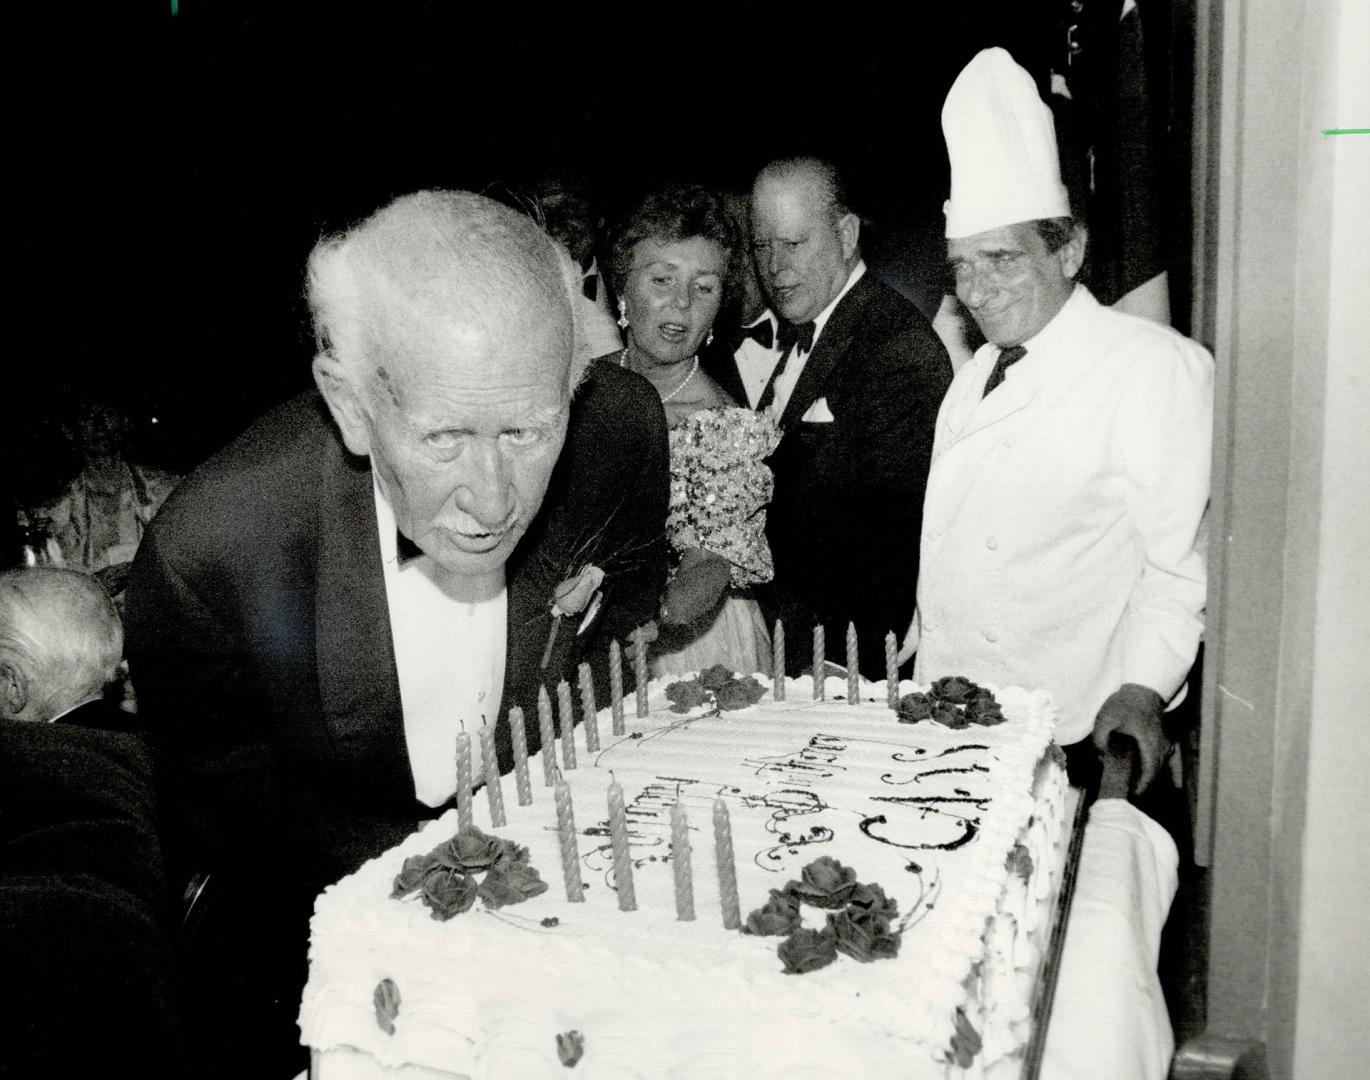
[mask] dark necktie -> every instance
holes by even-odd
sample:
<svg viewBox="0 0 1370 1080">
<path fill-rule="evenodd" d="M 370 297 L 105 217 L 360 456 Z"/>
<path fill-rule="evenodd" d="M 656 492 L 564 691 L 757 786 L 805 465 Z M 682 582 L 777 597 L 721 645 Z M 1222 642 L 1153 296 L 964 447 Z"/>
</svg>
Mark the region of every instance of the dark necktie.
<svg viewBox="0 0 1370 1080">
<path fill-rule="evenodd" d="M 755 341 L 763 348 L 770 350 L 775 339 L 773 324 L 770 318 L 764 318 L 754 324 L 742 329 L 743 340 L 749 338 Z"/>
<path fill-rule="evenodd" d="M 1007 368 L 1023 358 L 1027 351 L 1023 345 L 1016 345 L 1001 350 L 994 366 L 986 382 L 982 396 L 985 397 L 1003 382 Z"/>
<path fill-rule="evenodd" d="M 776 383 L 784 371 L 790 357 L 794 352 L 808 353 L 812 349 L 815 332 L 815 323 L 811 321 L 798 325 L 782 322 L 779 327 L 776 340 L 782 352 L 781 356 L 767 383 L 756 405 L 756 410 L 760 411 L 769 407 L 774 400 Z"/>
</svg>

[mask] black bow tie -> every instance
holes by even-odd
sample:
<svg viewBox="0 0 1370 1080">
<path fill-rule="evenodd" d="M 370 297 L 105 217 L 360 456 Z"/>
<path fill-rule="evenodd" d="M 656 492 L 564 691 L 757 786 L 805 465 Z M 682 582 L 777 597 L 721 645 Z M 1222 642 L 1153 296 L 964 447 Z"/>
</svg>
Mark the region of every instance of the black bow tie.
<svg viewBox="0 0 1370 1080">
<path fill-rule="evenodd" d="M 416 558 L 423 556 L 423 552 L 413 541 L 397 530 L 396 537 L 397 563 L 402 566 Z"/>
<path fill-rule="evenodd" d="M 797 347 L 798 352 L 807 353 L 812 350 L 815 333 L 815 324 L 812 320 L 801 324 L 781 323 L 777 335 L 777 340 L 782 353 L 788 355 L 792 348 Z"/>
<path fill-rule="evenodd" d="M 771 349 L 775 338 L 773 325 L 770 318 L 763 318 L 756 323 L 742 329 L 743 340 L 749 338 L 755 341 L 764 349 Z"/>
</svg>

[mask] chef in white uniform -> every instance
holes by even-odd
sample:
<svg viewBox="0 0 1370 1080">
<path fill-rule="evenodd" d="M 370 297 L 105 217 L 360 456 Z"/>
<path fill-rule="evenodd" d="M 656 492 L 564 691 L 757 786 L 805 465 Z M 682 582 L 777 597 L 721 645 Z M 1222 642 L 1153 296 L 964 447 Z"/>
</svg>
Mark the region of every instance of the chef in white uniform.
<svg viewBox="0 0 1370 1080">
<path fill-rule="evenodd" d="M 1206 579 L 1202 524 L 1209 494 L 1213 364 L 1208 351 L 1165 326 L 1101 306 L 1075 278 L 1084 259 L 1086 232 L 1072 217 L 1061 180 L 1052 118 L 1029 75 L 1002 48 L 980 52 L 956 79 L 941 118 L 952 165 L 951 197 L 946 205 L 948 253 L 959 297 L 988 339 L 957 375 L 940 408 L 924 514 L 917 610 L 904 650 L 916 649 L 915 679 L 921 683 L 953 673 L 986 683 L 1048 688 L 1060 709 L 1056 741 L 1064 746 L 1091 736 L 1102 750 L 1114 729 L 1136 740 L 1141 764 L 1139 791 L 1155 776 L 1168 748 L 1160 717 L 1178 697 L 1195 657 L 1203 625 Z"/>
</svg>

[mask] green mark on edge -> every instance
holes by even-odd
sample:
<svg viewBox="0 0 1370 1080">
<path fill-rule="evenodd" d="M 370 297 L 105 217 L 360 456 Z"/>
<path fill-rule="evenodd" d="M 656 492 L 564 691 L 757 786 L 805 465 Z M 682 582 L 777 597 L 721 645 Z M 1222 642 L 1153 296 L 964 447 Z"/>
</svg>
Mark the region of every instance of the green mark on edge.
<svg viewBox="0 0 1370 1080">
<path fill-rule="evenodd" d="M 1360 134 L 1370 134 L 1370 128 L 1343 128 L 1339 129 L 1323 129 L 1321 133 L 1326 136 L 1331 135 Z"/>
</svg>

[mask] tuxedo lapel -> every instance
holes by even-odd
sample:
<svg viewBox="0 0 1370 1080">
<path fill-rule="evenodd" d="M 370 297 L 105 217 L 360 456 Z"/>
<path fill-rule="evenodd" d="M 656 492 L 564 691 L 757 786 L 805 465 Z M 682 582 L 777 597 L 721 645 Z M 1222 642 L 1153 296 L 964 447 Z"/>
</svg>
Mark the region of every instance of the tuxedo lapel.
<svg viewBox="0 0 1370 1080">
<path fill-rule="evenodd" d="M 349 457 L 334 437 L 325 451 L 321 471 L 320 551 L 316 582 L 315 613 L 316 657 L 323 721 L 343 761 L 366 761 L 366 774 L 379 790 L 396 799 L 414 799 L 414 790 L 403 726 L 403 717 L 377 529 L 371 475 L 366 460 Z"/>
<path fill-rule="evenodd" d="M 735 335 L 721 335 L 711 344 L 706 344 L 699 352 L 700 366 L 734 401 L 743 406 L 747 406 L 748 398 L 735 356 L 735 350 L 741 346 Z"/>
<path fill-rule="evenodd" d="M 861 311 L 867 302 L 869 279 L 863 276 L 839 302 L 828 319 L 794 387 L 780 421 L 782 432 L 793 428 L 818 398 L 824 396 L 822 391 L 833 368 L 845 357 L 852 346 Z"/>
<path fill-rule="evenodd" d="M 540 575 L 529 570 L 539 564 L 538 551 L 521 551 L 510 561 L 507 571 L 507 610 L 506 659 L 499 722 L 496 729 L 496 750 L 502 773 L 513 768 L 511 729 L 508 722 L 508 711 L 512 706 L 519 705 L 525 712 L 525 731 L 536 729 L 536 687 L 542 683 L 540 664 L 552 622 L 549 593 Z M 575 627 L 563 620 L 558 636 L 573 635 Z M 536 549 L 538 543 L 530 535 L 530 548 Z M 549 671 L 559 670 L 555 665 L 549 664 Z"/>
</svg>

